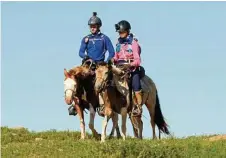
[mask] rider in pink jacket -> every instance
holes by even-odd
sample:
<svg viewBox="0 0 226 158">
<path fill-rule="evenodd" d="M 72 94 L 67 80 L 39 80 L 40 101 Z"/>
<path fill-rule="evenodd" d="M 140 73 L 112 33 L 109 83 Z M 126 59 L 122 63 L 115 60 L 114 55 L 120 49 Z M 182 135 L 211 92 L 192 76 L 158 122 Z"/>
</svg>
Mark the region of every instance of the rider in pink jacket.
<svg viewBox="0 0 226 158">
<path fill-rule="evenodd" d="M 124 20 L 123 20 L 116 24 L 115 25 L 116 31 L 118 32 L 120 37 L 118 38 L 118 42 L 116 46 L 116 52 L 114 58 L 113 58 L 115 63 L 117 64 L 124 63 L 128 63 L 131 69 L 131 76 L 132 84 L 132 88 L 135 93 L 137 105 L 138 106 L 133 109 L 133 114 L 136 115 L 140 115 L 142 112 L 142 92 L 140 78 L 140 70 L 139 68 L 141 63 L 140 52 L 140 48 L 136 40 L 134 39 L 133 34 L 130 33 L 130 31 L 131 27 L 129 22 Z"/>
</svg>

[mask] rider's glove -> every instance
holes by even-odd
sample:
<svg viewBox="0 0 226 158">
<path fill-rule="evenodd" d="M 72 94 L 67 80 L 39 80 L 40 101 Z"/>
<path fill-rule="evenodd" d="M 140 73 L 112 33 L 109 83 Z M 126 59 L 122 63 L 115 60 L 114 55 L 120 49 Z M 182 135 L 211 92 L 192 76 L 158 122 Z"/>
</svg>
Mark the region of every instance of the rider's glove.
<svg viewBox="0 0 226 158">
<path fill-rule="evenodd" d="M 89 56 L 85 56 L 82 61 L 82 65 L 86 60 L 90 59 Z"/>
</svg>

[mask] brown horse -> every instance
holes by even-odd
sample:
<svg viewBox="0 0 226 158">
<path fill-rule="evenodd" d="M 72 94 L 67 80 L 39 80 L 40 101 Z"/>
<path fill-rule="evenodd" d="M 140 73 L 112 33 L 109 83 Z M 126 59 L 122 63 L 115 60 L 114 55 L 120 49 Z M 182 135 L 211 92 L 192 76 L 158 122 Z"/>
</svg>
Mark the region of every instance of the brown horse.
<svg viewBox="0 0 226 158">
<path fill-rule="evenodd" d="M 115 113 L 120 114 L 121 114 L 122 118 L 122 123 L 121 128 L 123 140 L 127 139 L 126 138 L 126 124 L 127 114 L 126 101 L 125 97 L 120 94 L 120 93 L 115 87 L 111 86 L 111 83 L 112 79 L 110 76 L 112 75 L 106 74 L 104 76 L 103 72 L 103 67 L 107 64 L 105 63 L 101 63 L 97 65 L 97 68 L 95 72 L 96 76 L 95 83 L 95 91 L 96 93 L 101 95 L 103 99 L 104 107 L 104 112 L 103 112 L 105 117 L 104 118 L 102 126 L 102 131 L 101 142 L 104 142 L 106 137 L 106 130 L 108 122 L 111 117 L 115 117 Z M 107 80 L 106 81 L 103 85 L 99 86 L 99 81 L 104 79 L 102 78 L 106 76 Z"/>
<path fill-rule="evenodd" d="M 126 97 L 121 94 L 117 89 L 113 83 L 113 76 L 112 72 L 107 69 L 111 70 L 110 66 L 105 63 L 102 63 L 97 66 L 97 68 L 95 72 L 96 76 L 95 85 L 95 89 L 96 93 L 101 93 L 104 103 L 104 112 L 105 118 L 103 121 L 102 131 L 102 135 L 101 139 L 103 143 L 104 142 L 106 135 L 106 129 L 108 121 L 112 115 L 113 116 L 115 115 L 111 112 L 115 112 L 122 115 L 122 126 L 123 138 L 125 141 L 126 135 L 126 121 L 127 113 L 131 114 L 132 106 L 127 107 L 127 104 Z M 138 117 L 130 117 L 131 122 L 133 127 L 134 136 L 138 138 L 138 132 L 135 127 L 137 127 L 137 122 L 142 125 L 142 120 Z M 105 68 L 108 67 L 108 69 Z"/>
<path fill-rule="evenodd" d="M 149 114 L 151 118 L 151 124 L 153 132 L 153 139 L 156 139 L 155 126 L 156 124 L 159 129 L 159 139 L 160 137 L 160 132 L 162 132 L 166 134 L 171 134 L 168 130 L 168 126 L 165 121 L 163 115 L 161 111 L 159 100 L 156 87 L 154 83 L 149 77 L 145 75 L 141 80 L 142 89 L 144 94 L 143 97 L 143 102 L 146 106 L 148 110 Z M 120 75 L 125 73 L 119 68 L 114 65 L 109 66 L 104 64 L 101 68 L 102 71 L 97 71 L 101 77 L 103 78 L 96 81 L 95 85 L 95 89 L 98 88 L 102 87 L 108 80 L 109 79 L 108 74 L 112 71 L 114 83 L 115 83 L 117 88 L 119 92 L 128 98 L 129 93 L 130 95 L 129 88 L 128 80 Z M 130 114 L 130 118 L 133 125 L 134 131 L 135 136 L 141 139 L 142 139 L 143 122 L 142 121 L 141 116 L 131 116 L 131 112 Z M 131 107 L 128 103 L 127 101 L 127 107 Z M 132 104 L 135 104 L 134 98 L 133 100 Z"/>
<path fill-rule="evenodd" d="M 90 118 L 89 127 L 91 130 L 95 138 L 99 139 L 99 135 L 94 128 L 94 123 L 95 113 L 99 105 L 98 100 L 94 91 L 93 79 L 93 75 L 91 75 L 88 68 L 83 66 L 78 66 L 73 68 L 68 71 L 64 68 L 64 73 L 65 77 L 64 82 L 65 102 L 69 105 L 73 102 L 75 103 L 75 108 L 78 114 L 80 121 L 81 135 L 81 139 L 85 139 L 85 130 L 84 113 L 84 109 L 88 109 L 90 112 Z M 117 132 L 117 136 L 120 137 L 120 133 L 119 128 L 117 122 L 115 126 L 113 126 L 111 134 L 114 134 L 114 130 L 116 127 Z M 82 99 L 83 95 L 86 99 Z M 113 118 L 117 119 L 117 116 Z"/>
</svg>

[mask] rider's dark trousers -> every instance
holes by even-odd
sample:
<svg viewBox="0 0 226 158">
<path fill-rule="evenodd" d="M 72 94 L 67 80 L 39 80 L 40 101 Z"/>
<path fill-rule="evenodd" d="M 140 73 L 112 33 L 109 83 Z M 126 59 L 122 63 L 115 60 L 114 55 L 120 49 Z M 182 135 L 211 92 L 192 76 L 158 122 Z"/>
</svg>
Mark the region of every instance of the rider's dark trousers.
<svg viewBox="0 0 226 158">
<path fill-rule="evenodd" d="M 141 84 L 140 79 L 139 68 L 135 68 L 137 69 L 133 72 L 131 72 L 131 76 L 132 74 L 131 79 L 132 79 L 131 82 L 133 91 L 136 91 L 134 92 L 142 90 L 141 89 Z"/>
</svg>

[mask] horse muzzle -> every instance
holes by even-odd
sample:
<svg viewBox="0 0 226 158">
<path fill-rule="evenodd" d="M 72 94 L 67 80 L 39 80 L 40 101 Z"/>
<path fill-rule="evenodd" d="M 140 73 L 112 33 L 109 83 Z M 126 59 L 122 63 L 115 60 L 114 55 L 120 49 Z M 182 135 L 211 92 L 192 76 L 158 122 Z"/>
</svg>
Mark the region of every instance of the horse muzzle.
<svg viewBox="0 0 226 158">
<path fill-rule="evenodd" d="M 71 105 L 73 100 L 70 98 L 65 98 L 65 102 L 69 105 Z"/>
</svg>

